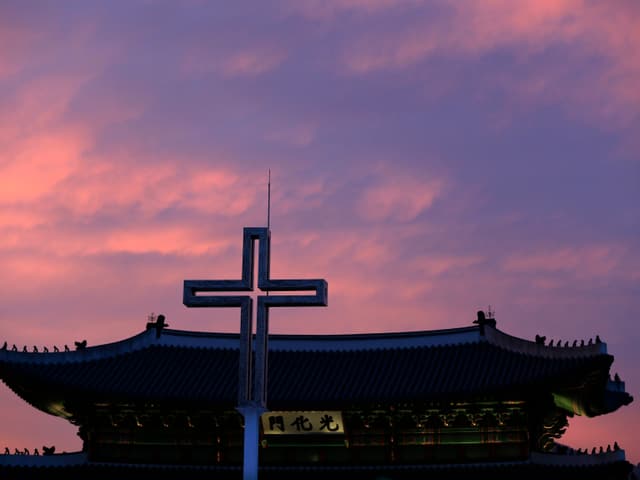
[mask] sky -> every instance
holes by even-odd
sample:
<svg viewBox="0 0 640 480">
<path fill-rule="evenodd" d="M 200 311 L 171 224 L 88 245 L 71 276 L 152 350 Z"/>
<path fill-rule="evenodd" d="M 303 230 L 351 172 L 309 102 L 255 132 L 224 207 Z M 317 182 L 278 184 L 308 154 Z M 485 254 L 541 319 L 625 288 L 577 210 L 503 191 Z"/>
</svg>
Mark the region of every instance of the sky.
<svg viewBox="0 0 640 480">
<path fill-rule="evenodd" d="M 532 341 L 537 333 L 558 341 L 601 337 L 615 358 L 611 373 L 618 372 L 637 401 L 612 414 L 592 419 L 572 418 L 562 442 L 581 449 L 618 442 L 634 464 L 640 460 L 637 428 L 640 424 L 640 218 L 640 5 L 637 1 L 525 0 L 446 1 L 395 0 L 128 1 L 4 1 L 0 8 L 0 342 L 53 347 L 87 339 L 89 346 L 124 339 L 142 331 L 150 313 L 164 313 L 172 329 L 237 332 L 240 314 L 233 310 L 190 310 L 182 305 L 182 281 L 191 278 L 239 278 L 242 227 L 266 225 L 267 173 L 271 168 L 272 278 L 326 278 L 329 284 L 328 308 L 273 310 L 270 330 L 275 333 L 349 333 L 439 329 L 470 326 L 477 310 L 492 306 L 500 330 Z M 57 451 L 81 449 L 75 428 L 65 421 L 36 411 L 0 384 L 0 449 L 56 445 Z"/>
</svg>

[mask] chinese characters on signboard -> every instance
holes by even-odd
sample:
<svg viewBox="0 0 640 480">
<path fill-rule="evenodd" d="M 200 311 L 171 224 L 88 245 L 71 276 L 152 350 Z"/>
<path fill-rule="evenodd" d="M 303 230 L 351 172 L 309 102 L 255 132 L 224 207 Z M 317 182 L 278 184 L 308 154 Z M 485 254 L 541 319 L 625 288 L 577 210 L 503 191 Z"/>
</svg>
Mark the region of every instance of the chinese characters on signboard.
<svg viewBox="0 0 640 480">
<path fill-rule="evenodd" d="M 312 434 L 344 434 L 344 427 L 341 412 L 337 411 L 273 411 L 263 414 L 261 418 L 264 435 L 289 435 Z"/>
</svg>

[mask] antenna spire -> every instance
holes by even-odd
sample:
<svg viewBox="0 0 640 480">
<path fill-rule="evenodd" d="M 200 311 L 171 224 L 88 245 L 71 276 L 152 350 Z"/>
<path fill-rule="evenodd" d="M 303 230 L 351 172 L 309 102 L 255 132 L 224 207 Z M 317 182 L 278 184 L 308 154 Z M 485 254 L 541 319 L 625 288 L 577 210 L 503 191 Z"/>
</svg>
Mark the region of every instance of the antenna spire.
<svg viewBox="0 0 640 480">
<path fill-rule="evenodd" d="M 269 168 L 268 173 L 268 190 L 267 221 L 267 229 L 270 229 L 270 215 L 271 195 L 271 172 Z"/>
</svg>

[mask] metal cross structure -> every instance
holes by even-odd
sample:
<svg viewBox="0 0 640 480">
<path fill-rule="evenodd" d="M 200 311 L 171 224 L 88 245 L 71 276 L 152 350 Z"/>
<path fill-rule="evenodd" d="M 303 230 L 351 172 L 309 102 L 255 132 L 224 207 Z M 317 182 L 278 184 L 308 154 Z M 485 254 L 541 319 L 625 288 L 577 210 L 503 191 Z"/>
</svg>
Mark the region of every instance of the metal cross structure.
<svg viewBox="0 0 640 480">
<path fill-rule="evenodd" d="M 240 307 L 240 351 L 238 397 L 238 409 L 245 419 L 244 442 L 244 457 L 243 476 L 244 480 L 256 480 L 258 476 L 258 453 L 260 416 L 266 409 L 267 393 L 269 308 L 274 307 L 283 307 L 326 306 L 328 301 L 328 285 L 324 279 L 289 279 L 271 280 L 270 275 L 270 229 L 262 227 L 245 227 L 243 231 L 242 276 L 240 280 L 184 280 L 183 304 L 188 307 L 216 307 L 221 308 Z M 257 297 L 257 322 L 255 344 L 256 349 L 252 348 L 253 333 L 253 299 L 248 295 L 231 294 L 231 292 L 253 292 L 255 240 L 259 243 L 258 258 L 258 275 L 257 288 L 266 293 Z M 313 291 L 314 295 L 269 295 L 268 292 L 292 292 L 294 291 Z M 252 350 L 255 350 L 255 372 L 252 376 Z M 208 292 L 225 292 L 227 295 L 201 295 Z"/>
</svg>

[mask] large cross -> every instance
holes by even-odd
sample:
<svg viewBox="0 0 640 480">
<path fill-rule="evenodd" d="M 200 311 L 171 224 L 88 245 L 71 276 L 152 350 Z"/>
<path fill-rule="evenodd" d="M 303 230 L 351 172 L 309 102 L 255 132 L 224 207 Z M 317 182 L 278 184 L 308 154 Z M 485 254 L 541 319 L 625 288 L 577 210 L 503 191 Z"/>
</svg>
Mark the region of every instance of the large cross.
<svg viewBox="0 0 640 480">
<path fill-rule="evenodd" d="M 239 409 L 245 417 L 245 437 L 244 454 L 245 458 L 244 479 L 257 479 L 257 446 L 259 426 L 259 412 L 266 410 L 269 311 L 270 307 L 326 306 L 328 299 L 328 285 L 324 279 L 289 279 L 271 280 L 270 275 L 270 229 L 262 227 L 245 227 L 243 233 L 242 276 L 240 280 L 184 280 L 183 304 L 188 307 L 240 307 L 240 357 L 238 395 Z M 255 346 L 255 374 L 252 382 L 252 336 L 253 299 L 249 295 L 231 294 L 231 292 L 253 292 L 255 240 L 259 243 L 258 258 L 258 289 L 266 293 L 257 297 L 257 322 Z M 268 295 L 268 292 L 292 292 L 294 291 L 314 291 L 313 295 Z M 248 457 L 255 455 L 255 466 L 247 468 Z M 227 295 L 201 295 L 208 292 L 225 292 Z"/>
</svg>

